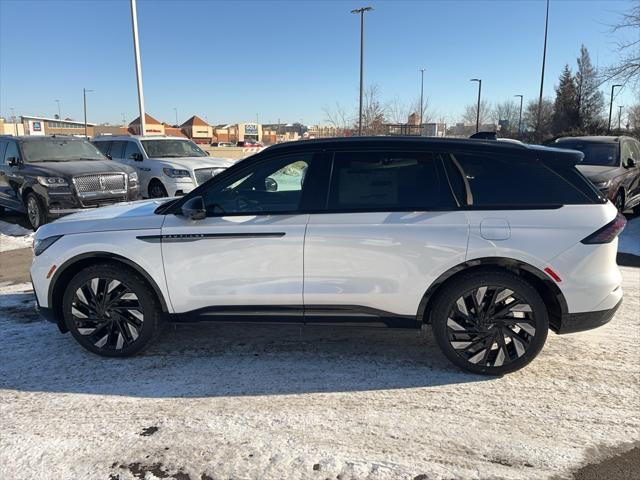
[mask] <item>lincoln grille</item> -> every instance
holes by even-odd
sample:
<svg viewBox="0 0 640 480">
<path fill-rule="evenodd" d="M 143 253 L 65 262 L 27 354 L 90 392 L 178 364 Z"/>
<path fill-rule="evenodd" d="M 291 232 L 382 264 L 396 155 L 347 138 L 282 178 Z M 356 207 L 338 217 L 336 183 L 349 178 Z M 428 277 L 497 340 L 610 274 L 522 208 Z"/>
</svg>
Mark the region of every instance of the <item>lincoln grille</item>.
<svg viewBox="0 0 640 480">
<path fill-rule="evenodd" d="M 199 185 L 205 182 L 215 175 L 221 172 L 224 168 L 204 168 L 200 169 L 195 169 L 195 176 L 197 184 Z"/>
<path fill-rule="evenodd" d="M 104 174 L 97 174 L 78 176 L 73 179 L 77 192 L 81 194 L 117 191 L 122 191 L 126 190 L 126 181 L 124 173 L 106 173 Z"/>
</svg>

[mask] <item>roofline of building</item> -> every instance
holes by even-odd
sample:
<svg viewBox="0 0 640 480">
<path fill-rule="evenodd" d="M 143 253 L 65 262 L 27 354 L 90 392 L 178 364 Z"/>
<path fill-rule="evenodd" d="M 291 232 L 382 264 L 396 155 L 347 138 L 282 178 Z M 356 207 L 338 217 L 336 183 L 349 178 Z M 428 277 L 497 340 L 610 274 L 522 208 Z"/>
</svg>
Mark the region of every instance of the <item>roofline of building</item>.
<svg viewBox="0 0 640 480">
<path fill-rule="evenodd" d="M 84 125 L 84 121 L 69 120 L 58 118 L 54 118 L 34 116 L 22 115 L 19 117 L 22 119 L 28 119 L 46 121 L 63 122 Z M 95 126 L 98 124 L 94 123 L 87 122 L 87 126 Z"/>
</svg>

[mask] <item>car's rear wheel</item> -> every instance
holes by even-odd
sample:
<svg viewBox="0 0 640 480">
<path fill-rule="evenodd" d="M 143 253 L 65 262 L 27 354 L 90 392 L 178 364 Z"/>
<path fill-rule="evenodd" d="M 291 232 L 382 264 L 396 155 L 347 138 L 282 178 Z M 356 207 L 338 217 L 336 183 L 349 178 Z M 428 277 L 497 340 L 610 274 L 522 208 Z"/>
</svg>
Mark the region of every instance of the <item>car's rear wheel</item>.
<svg viewBox="0 0 640 480">
<path fill-rule="evenodd" d="M 160 329 L 162 317 L 162 312 L 153 290 L 142 277 L 127 267 L 114 264 L 99 264 L 85 269 L 76 274 L 69 283 L 63 298 L 63 311 L 67 327 L 77 341 L 87 350 L 100 355 L 114 357 L 124 357 L 138 353 L 148 346 Z"/>
<path fill-rule="evenodd" d="M 152 180 L 149 185 L 148 192 L 150 198 L 156 198 L 169 197 L 165 187 L 160 181 L 156 180 Z"/>
<path fill-rule="evenodd" d="M 32 192 L 27 195 L 26 199 L 26 203 L 27 215 L 30 223 L 34 231 L 47 222 L 47 216 L 46 211 L 41 200 L 35 193 Z"/>
<path fill-rule="evenodd" d="M 487 271 L 472 273 L 459 277 L 435 300 L 431 318 L 433 331 L 438 345 L 448 359 L 461 368 L 470 372 L 489 375 L 500 375 L 512 372 L 525 366 L 537 356 L 546 341 L 549 325 L 547 308 L 538 292 L 528 283 L 516 275 L 507 272 Z"/>
</svg>

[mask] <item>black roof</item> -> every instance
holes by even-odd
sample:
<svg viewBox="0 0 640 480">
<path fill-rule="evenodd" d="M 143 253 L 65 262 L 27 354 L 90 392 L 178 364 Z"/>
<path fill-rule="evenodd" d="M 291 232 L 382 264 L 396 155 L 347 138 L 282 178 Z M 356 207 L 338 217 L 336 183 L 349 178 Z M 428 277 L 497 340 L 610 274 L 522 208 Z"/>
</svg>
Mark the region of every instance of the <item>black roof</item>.
<svg viewBox="0 0 640 480">
<path fill-rule="evenodd" d="M 32 135 L 34 136 L 28 135 L 19 136 L 7 135 L 0 135 L 0 139 L 14 139 L 23 142 L 27 141 L 32 142 L 42 141 L 54 139 L 60 139 L 76 141 L 82 141 L 87 140 L 83 137 L 79 137 L 70 135 L 65 135 L 56 134 L 52 135 Z"/>
</svg>

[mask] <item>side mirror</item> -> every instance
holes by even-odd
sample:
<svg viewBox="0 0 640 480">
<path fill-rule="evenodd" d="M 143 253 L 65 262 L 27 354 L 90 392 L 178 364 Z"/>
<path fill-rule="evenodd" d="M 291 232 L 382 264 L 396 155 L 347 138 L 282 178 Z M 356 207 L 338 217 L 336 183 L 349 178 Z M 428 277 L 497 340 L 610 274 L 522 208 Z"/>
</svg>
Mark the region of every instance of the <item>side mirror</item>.
<svg viewBox="0 0 640 480">
<path fill-rule="evenodd" d="M 133 160 L 136 161 L 143 161 L 143 157 L 141 153 L 134 153 L 132 156 Z"/>
<path fill-rule="evenodd" d="M 636 165 L 636 163 L 634 159 L 632 158 L 628 158 L 627 161 L 626 167 L 629 168 L 634 168 Z"/>
<path fill-rule="evenodd" d="M 182 215 L 192 220 L 200 220 L 206 218 L 207 214 L 204 204 L 203 198 L 201 196 L 197 196 L 190 199 L 183 204 L 181 208 Z"/>
<path fill-rule="evenodd" d="M 265 180 L 265 190 L 268 192 L 276 192 L 278 188 L 278 184 L 275 179 L 271 177 L 267 177 Z"/>
<path fill-rule="evenodd" d="M 19 166 L 20 164 L 20 162 L 18 158 L 16 157 L 8 157 L 7 160 L 8 165 L 12 167 Z"/>
</svg>

